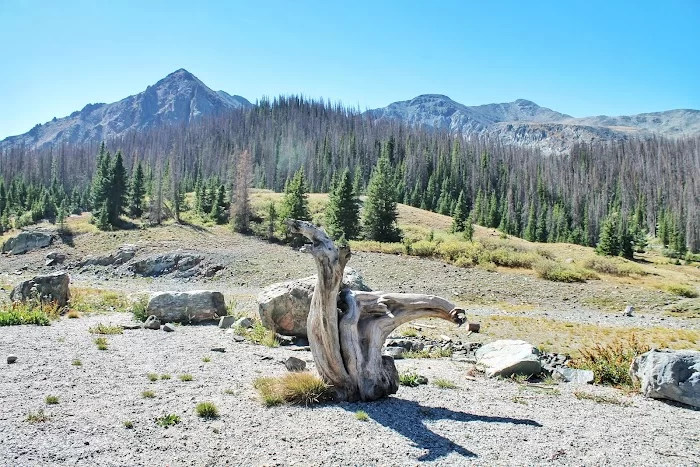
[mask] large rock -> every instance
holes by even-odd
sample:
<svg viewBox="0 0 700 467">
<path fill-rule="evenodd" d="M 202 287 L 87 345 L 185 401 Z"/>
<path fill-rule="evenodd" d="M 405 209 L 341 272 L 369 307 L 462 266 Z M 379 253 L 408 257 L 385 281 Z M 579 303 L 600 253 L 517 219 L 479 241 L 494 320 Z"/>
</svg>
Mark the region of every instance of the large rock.
<svg viewBox="0 0 700 467">
<path fill-rule="evenodd" d="M 131 260 L 135 256 L 136 250 L 136 245 L 126 244 L 119 247 L 116 252 L 107 255 L 91 256 L 86 257 L 80 264 L 81 267 L 85 266 L 96 265 L 100 266 L 119 265 L 123 264 Z"/>
<path fill-rule="evenodd" d="M 153 255 L 133 262 L 129 267 L 130 270 L 137 274 L 144 276 L 157 276 L 174 272 L 178 272 L 185 277 L 189 275 L 195 275 L 198 271 L 191 270 L 202 262 L 203 257 L 198 255 L 177 251 L 173 252 Z M 190 270 L 190 274 L 186 273 Z"/>
<path fill-rule="evenodd" d="M 307 337 L 307 327 L 306 323 L 317 278 L 317 275 L 270 285 L 258 295 L 257 299 L 261 321 L 265 327 L 283 335 Z M 361 275 L 352 268 L 346 268 L 341 288 L 348 288 L 355 290 L 370 291 L 371 289 L 364 284 Z"/>
<path fill-rule="evenodd" d="M 214 291 L 200 290 L 199 291 L 177 292 L 159 292 L 152 295 L 148 303 L 146 313 L 152 315 L 164 322 L 197 323 L 212 320 L 216 320 L 227 314 L 224 298 L 222 293 Z"/>
<path fill-rule="evenodd" d="M 38 276 L 20 283 L 11 291 L 10 298 L 13 301 L 25 301 L 38 299 L 45 303 L 50 302 L 54 302 L 61 307 L 66 306 L 70 297 L 69 289 L 70 277 L 67 272 L 57 272 L 51 274 Z"/>
<path fill-rule="evenodd" d="M 640 383 L 642 393 L 647 397 L 672 400 L 696 407 L 700 407 L 700 351 L 682 350 L 678 351 L 654 349 L 635 358 L 631 366 L 630 371 L 632 378 Z"/>
<path fill-rule="evenodd" d="M 35 231 L 24 231 L 17 236 L 9 239 L 2 245 L 2 252 L 12 254 L 22 254 L 37 249 L 47 247 L 53 242 L 53 236 L 47 233 Z"/>
<path fill-rule="evenodd" d="M 539 356 L 539 351 L 533 346 L 525 341 L 515 340 L 500 340 L 484 345 L 476 351 L 476 356 L 477 364 L 483 366 L 488 377 L 501 376 L 506 377 L 514 374 L 531 375 L 535 375 L 541 373 L 541 364 Z"/>
</svg>

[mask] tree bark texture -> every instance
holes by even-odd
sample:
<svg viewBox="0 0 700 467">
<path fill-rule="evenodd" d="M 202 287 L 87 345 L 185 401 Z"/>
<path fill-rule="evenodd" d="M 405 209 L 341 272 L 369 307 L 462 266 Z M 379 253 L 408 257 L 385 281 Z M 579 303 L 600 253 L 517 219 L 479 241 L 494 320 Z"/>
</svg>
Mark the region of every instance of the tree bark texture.
<svg viewBox="0 0 700 467">
<path fill-rule="evenodd" d="M 319 374 L 334 389 L 337 400 L 350 401 L 369 401 L 376 400 L 398 392 L 398 374 L 392 357 L 382 356 L 382 348 L 387 337 L 399 325 L 421 318 L 433 317 L 445 319 L 460 325 L 466 321 L 466 312 L 444 299 L 433 295 L 353 291 L 348 289 L 340 290 L 344 269 L 351 256 L 349 246 L 337 247 L 324 231 L 305 221 L 289 219 L 285 220 L 291 232 L 303 235 L 312 242 L 304 248 L 314 256 L 318 272 L 318 278 L 312 299 L 307 323 L 308 337 L 313 357 Z"/>
</svg>

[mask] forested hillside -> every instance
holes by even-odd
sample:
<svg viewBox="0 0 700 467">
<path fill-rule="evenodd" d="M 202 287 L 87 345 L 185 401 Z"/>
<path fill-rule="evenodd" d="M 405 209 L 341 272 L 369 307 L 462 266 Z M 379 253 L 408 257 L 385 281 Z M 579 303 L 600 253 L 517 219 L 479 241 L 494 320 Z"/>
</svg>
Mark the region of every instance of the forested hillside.
<svg viewBox="0 0 700 467">
<path fill-rule="evenodd" d="M 164 126 L 106 141 L 106 150 L 114 154 L 120 150 L 126 171 L 132 178 L 138 163 L 142 164 L 149 196 L 181 198 L 178 194 L 205 185 L 218 190 L 223 184 L 228 199 L 233 189 L 236 162 L 240 154 L 249 149 L 254 167 L 254 186 L 281 190 L 301 166 L 310 191 L 329 192 L 334 174 L 349 167 L 357 188 L 364 191 L 377 160 L 383 155 L 389 159 L 397 201 L 450 215 L 454 214 L 460 194 L 475 223 L 499 228 L 506 233 L 540 241 L 579 243 L 594 246 L 598 241 L 604 223 L 643 239 L 645 232 L 661 236 L 664 244 L 677 254 L 700 250 L 700 137 L 677 139 L 658 138 L 575 146 L 568 156 L 545 157 L 537 150 L 508 146 L 486 139 L 465 139 L 446 132 L 414 129 L 392 120 L 374 121 L 370 115 L 329 103 L 293 96 L 261 101 L 250 109 L 234 110 L 222 116 L 203 119 L 188 126 Z M 70 211 L 94 209 L 93 179 L 97 168 L 98 144 L 31 150 L 16 146 L 0 154 L 0 223 L 6 227 L 30 210 L 33 218 L 56 215 L 62 203 Z"/>
</svg>

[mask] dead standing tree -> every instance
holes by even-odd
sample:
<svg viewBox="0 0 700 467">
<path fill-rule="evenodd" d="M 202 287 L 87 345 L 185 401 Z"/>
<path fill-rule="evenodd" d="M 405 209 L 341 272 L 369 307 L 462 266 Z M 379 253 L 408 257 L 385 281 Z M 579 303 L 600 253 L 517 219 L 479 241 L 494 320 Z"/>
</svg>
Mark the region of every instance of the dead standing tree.
<svg viewBox="0 0 700 467">
<path fill-rule="evenodd" d="M 460 325 L 466 321 L 466 312 L 446 300 L 432 295 L 353 291 L 348 289 L 340 290 L 344 269 L 350 257 L 350 250 L 348 246 L 337 248 L 324 231 L 305 221 L 288 219 L 286 222 L 291 232 L 303 235 L 313 243 L 305 248 L 312 253 L 317 266 L 318 277 L 311 303 L 307 323 L 307 331 L 313 357 L 319 374 L 333 388 L 337 400 L 352 401 L 373 401 L 394 393 L 398 390 L 398 373 L 391 357 L 383 356 L 381 350 L 388 335 L 399 325 L 419 318 L 434 317 L 445 319 Z"/>
</svg>

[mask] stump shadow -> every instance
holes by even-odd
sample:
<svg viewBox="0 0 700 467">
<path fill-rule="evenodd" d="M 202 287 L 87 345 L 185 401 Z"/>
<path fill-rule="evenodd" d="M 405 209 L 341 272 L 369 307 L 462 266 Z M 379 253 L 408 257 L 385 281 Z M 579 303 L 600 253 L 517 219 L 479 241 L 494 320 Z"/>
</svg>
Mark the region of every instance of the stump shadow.
<svg viewBox="0 0 700 467">
<path fill-rule="evenodd" d="M 467 458 L 479 457 L 475 453 L 445 437 L 430 430 L 424 421 L 437 420 L 451 420 L 459 422 L 474 422 L 505 423 L 538 427 L 543 426 L 534 420 L 505 417 L 494 417 L 471 414 L 440 407 L 423 406 L 414 401 L 391 397 L 377 402 L 348 404 L 342 408 L 349 411 L 364 410 L 371 419 L 380 424 L 395 431 L 411 441 L 417 448 L 429 451 L 418 458 L 419 461 L 433 461 L 446 456 L 453 452 Z"/>
</svg>

